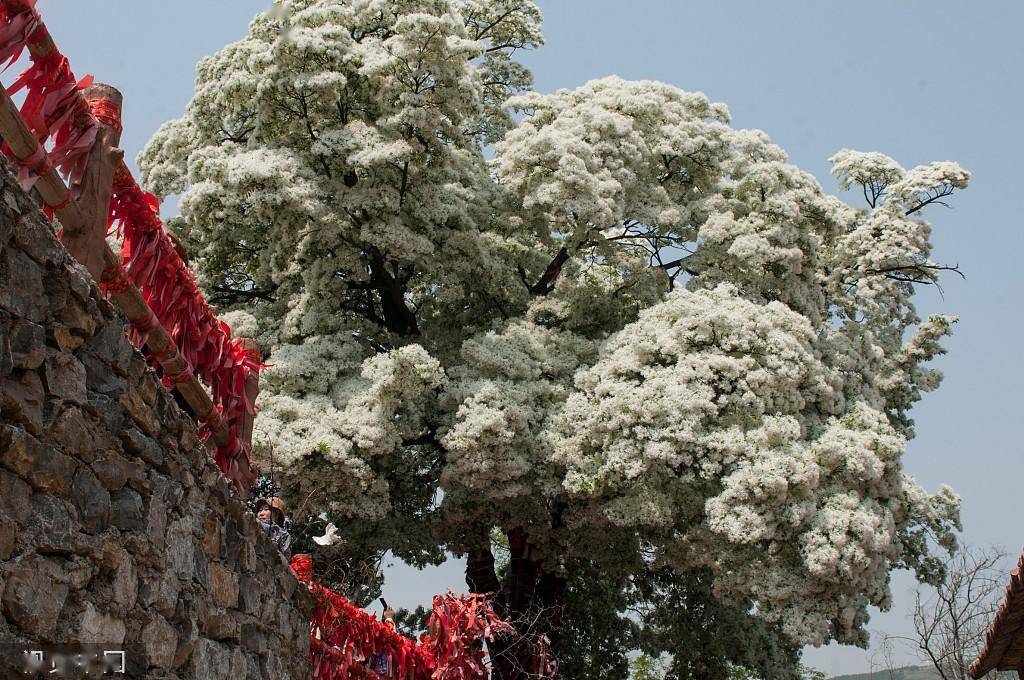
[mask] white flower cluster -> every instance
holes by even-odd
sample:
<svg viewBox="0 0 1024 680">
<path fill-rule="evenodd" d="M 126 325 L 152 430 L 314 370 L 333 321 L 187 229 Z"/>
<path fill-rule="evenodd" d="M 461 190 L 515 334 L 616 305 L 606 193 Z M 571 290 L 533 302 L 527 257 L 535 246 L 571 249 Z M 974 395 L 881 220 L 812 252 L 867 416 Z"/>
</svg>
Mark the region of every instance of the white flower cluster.
<svg viewBox="0 0 1024 680">
<path fill-rule="evenodd" d="M 353 517 L 380 518 L 390 510 L 389 491 L 380 476 L 381 459 L 419 431 L 432 407 L 432 396 L 445 380 L 440 365 L 419 346 L 413 345 L 363 359 L 364 351 L 350 338 L 312 336 L 299 345 L 283 345 L 275 348 L 272 365 L 264 372 L 264 385 L 254 435 L 254 445 L 259 455 L 280 466 L 286 476 L 295 477 L 296 486 L 317 491 L 323 506 Z M 328 474 L 319 470 L 326 462 Z"/>
<path fill-rule="evenodd" d="M 566 467 L 564 486 L 576 500 L 570 526 L 603 525 L 604 531 L 665 532 L 662 560 L 681 568 L 705 566 L 723 575 L 717 586 L 721 594 L 754 595 L 763 617 L 780 621 L 793 638 L 817 643 L 831 638 L 858 641 L 866 604 L 887 605 L 888 565 L 903 559 L 909 532 L 922 523 L 941 527 L 956 520 L 957 499 L 946 489 L 933 499 L 902 473 L 899 462 L 906 440 L 868 400 L 849 403 L 842 399 L 845 372 L 827 364 L 817 346 L 819 339 L 806 318 L 776 302 L 761 306 L 742 299 L 732 286 L 722 285 L 713 290 L 673 293 L 607 342 L 596 365 L 575 375 L 577 389 L 555 420 L 554 458 Z M 948 529 L 941 529 L 938 537 L 949 540 Z"/>
<path fill-rule="evenodd" d="M 458 505 L 473 497 L 502 506 L 499 512 L 509 522 L 519 516 L 529 516 L 544 499 L 558 493 L 559 471 L 552 468 L 552 454 L 543 434 L 553 411 L 566 400 L 575 370 L 595 357 L 596 343 L 574 333 L 521 321 L 510 325 L 502 334 L 490 334 L 469 340 L 463 345 L 462 364 L 452 369 L 452 386 L 446 397 L 452 416 L 442 440 L 447 458 L 442 480 L 446 493 L 446 504 L 454 516 L 459 514 Z"/>
</svg>

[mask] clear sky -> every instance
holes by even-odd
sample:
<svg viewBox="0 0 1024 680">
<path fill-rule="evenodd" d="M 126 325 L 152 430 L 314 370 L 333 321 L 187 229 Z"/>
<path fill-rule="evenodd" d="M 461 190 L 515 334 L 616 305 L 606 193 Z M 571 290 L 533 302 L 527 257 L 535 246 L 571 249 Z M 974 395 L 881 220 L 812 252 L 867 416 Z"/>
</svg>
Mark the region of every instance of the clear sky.
<svg viewBox="0 0 1024 680">
<path fill-rule="evenodd" d="M 1024 143 L 1021 131 L 1024 4 L 1016 1 L 864 0 L 860 2 L 761 0 L 541 0 L 547 45 L 526 57 L 541 92 L 574 87 L 604 75 L 662 80 L 687 90 L 699 90 L 729 106 L 736 126 L 762 128 L 789 153 L 793 162 L 816 175 L 828 192 L 834 190 L 826 158 L 842 147 L 887 153 L 907 167 L 933 160 L 955 160 L 973 173 L 971 188 L 953 199 L 953 209 L 932 211 L 936 260 L 960 265 L 967 279 L 947 278 L 942 296 L 933 290 L 921 295 L 920 311 L 961 315 L 947 355 L 937 363 L 947 375 L 943 386 L 914 409 L 919 431 L 905 458 L 905 468 L 929 490 L 948 482 L 963 496 L 964 540 L 977 545 L 1001 544 L 1014 554 L 1024 541 L 1018 506 L 1024 467 L 1019 440 L 1024 432 L 1020 394 L 1023 378 L 1021 301 L 1024 285 L 1018 191 L 1024 192 Z M 263 0 L 144 2 L 124 0 L 40 0 L 38 7 L 77 75 L 91 74 L 120 88 L 125 95 L 123 143 L 131 160 L 161 121 L 180 115 L 192 92 L 195 62 L 245 33 L 249 18 L 270 3 Z M 458 564 L 420 574 L 398 567 L 389 570 L 385 596 L 398 607 L 425 603 L 434 591 L 464 588 Z M 867 652 L 833 646 L 806 651 L 805 661 L 831 674 L 869 670 Z M 912 578 L 894 577 L 895 605 L 890 613 L 873 616 L 870 628 L 904 632 Z"/>
</svg>

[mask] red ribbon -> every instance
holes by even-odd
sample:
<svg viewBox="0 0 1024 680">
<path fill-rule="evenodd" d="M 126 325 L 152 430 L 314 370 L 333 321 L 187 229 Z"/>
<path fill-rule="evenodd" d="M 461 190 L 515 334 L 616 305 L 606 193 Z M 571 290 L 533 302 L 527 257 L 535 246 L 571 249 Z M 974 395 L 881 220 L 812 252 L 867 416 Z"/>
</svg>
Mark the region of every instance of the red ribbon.
<svg viewBox="0 0 1024 680">
<path fill-rule="evenodd" d="M 34 8 L 37 0 L 25 0 L 23 9 L 12 14 L 6 4 L 0 10 L 0 62 L 6 62 L 1 69 L 5 69 L 18 59 L 28 43 L 38 39 L 40 30 L 44 30 L 40 17 Z"/>
</svg>

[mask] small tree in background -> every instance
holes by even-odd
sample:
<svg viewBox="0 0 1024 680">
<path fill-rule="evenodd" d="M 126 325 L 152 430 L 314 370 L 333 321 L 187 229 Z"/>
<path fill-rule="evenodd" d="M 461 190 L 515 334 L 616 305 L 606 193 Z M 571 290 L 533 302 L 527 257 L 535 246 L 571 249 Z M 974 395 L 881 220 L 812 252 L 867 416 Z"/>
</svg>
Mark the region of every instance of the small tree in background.
<svg viewBox="0 0 1024 680">
<path fill-rule="evenodd" d="M 980 549 L 962 545 L 946 562 L 946 577 L 939 585 L 928 589 L 918 588 L 915 594 L 913 617 L 916 644 L 923 657 L 927 658 L 944 680 L 966 680 L 970 678 L 969 667 L 983 647 L 987 630 L 1003 600 L 1008 573 L 1006 552 L 997 548 Z M 987 676 L 995 680 L 1016 678 L 1016 673 L 995 672 Z"/>
<path fill-rule="evenodd" d="M 944 680 L 970 680 L 969 667 L 984 646 L 987 630 L 1003 600 L 1009 571 L 1007 553 L 999 547 L 981 548 L 962 545 L 945 561 L 944 580 L 933 586 L 917 588 L 911 610 L 914 631 L 911 636 L 883 635 L 880 641 L 878 659 L 882 668 L 892 677 L 898 669 L 894 668 L 895 649 L 900 645 L 914 652 Z M 1016 672 L 991 671 L 986 677 L 995 680 L 1015 680 Z"/>
</svg>

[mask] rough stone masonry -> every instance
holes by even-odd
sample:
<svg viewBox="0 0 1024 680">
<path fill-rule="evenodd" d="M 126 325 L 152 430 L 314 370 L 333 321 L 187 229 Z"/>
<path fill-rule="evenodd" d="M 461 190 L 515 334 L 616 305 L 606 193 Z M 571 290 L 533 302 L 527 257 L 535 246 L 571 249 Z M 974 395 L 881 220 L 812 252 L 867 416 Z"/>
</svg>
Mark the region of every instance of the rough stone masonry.
<svg viewBox="0 0 1024 680">
<path fill-rule="evenodd" d="M 64 250 L 34 201 L 20 190 L 7 170 L 0 170 L 0 600 L 0 676 L 12 670 L 11 650 L 60 643 L 96 643 L 126 652 L 131 678 L 267 678 L 275 680 L 310 677 L 308 621 L 312 603 L 273 544 L 264 536 L 246 505 L 235 497 L 198 437 L 195 425 L 178 407 L 125 337 L 123 320 L 102 297 L 86 271 Z"/>
</svg>

